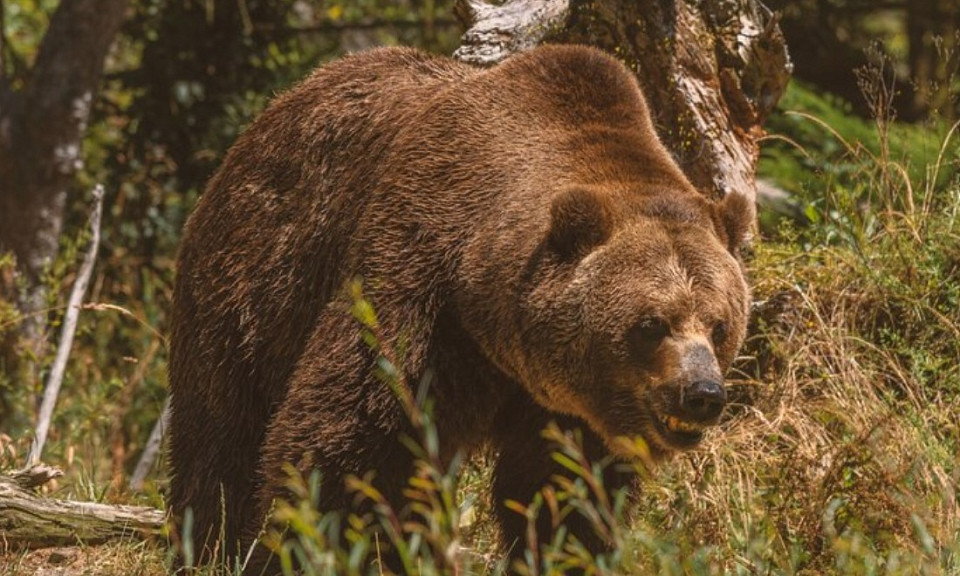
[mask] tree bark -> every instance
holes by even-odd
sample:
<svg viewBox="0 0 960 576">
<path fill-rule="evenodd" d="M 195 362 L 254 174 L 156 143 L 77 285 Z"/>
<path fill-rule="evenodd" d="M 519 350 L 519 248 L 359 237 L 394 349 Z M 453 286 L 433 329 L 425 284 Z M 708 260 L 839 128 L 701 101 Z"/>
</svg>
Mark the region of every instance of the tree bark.
<svg viewBox="0 0 960 576">
<path fill-rule="evenodd" d="M 14 92 L 0 68 L 0 252 L 11 251 L 16 255 L 18 271 L 25 281 L 26 292 L 16 295 L 21 312 L 28 316 L 26 335 L 34 340 L 40 337 L 35 312 L 43 307 L 44 293 L 40 284 L 42 272 L 56 253 L 62 225 L 68 190 L 82 164 L 81 144 L 109 48 L 124 19 L 129 0 L 62 0 L 55 12 L 44 36 L 34 65 L 23 88 Z"/>
<path fill-rule="evenodd" d="M 509 1 L 499 6 L 494 6 L 481 1 L 471 0 L 458 2 L 454 9 L 457 16 L 467 29 L 454 56 L 458 59 L 480 65 L 492 65 L 514 53 L 537 46 L 553 29 L 564 26 L 570 12 L 570 0 Z"/>
<path fill-rule="evenodd" d="M 31 489 L 45 483 L 61 474 L 59 470 L 45 466 L 37 466 L 14 475 L 0 476 L 0 536 L 3 547 L 24 548 L 39 548 L 51 546 L 71 546 L 80 543 L 91 545 L 126 538 L 141 539 L 146 535 L 159 534 L 164 524 L 164 512 L 152 508 L 59 500 L 38 496 Z"/>
<path fill-rule="evenodd" d="M 485 66 L 541 42 L 570 42 L 594 45 L 616 55 L 636 72 L 654 114 L 658 132 L 693 183 L 706 194 L 718 198 L 731 194 L 742 194 L 756 201 L 755 173 L 761 124 L 777 103 L 787 83 L 792 67 L 776 17 L 756 0 L 573 0 L 509 0 L 498 7 L 478 0 L 461 0 L 456 11 L 468 28 L 456 57 Z"/>
</svg>

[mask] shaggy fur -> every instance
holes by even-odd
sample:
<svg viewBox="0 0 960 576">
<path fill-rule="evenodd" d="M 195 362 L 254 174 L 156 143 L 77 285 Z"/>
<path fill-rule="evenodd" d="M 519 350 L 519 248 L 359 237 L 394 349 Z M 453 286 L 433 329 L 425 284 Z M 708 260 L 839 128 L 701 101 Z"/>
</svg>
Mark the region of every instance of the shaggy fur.
<svg viewBox="0 0 960 576">
<path fill-rule="evenodd" d="M 344 289 L 351 280 L 361 277 L 388 346 L 404 350 L 402 365 L 411 388 L 430 369 L 439 436 L 445 457 L 489 443 L 499 450 L 493 489 L 496 501 L 527 501 L 555 474 L 540 430 L 551 420 L 583 429 L 592 456 L 617 452 L 618 437 L 644 437 L 656 457 L 696 445 L 697 435 L 675 435 L 661 426 L 668 414 L 709 425 L 718 415 L 692 413 L 682 396 L 696 382 L 720 382 L 743 339 L 750 297 L 735 253 L 747 229 L 739 196 L 714 204 L 694 190 L 657 138 L 635 78 L 615 59 L 587 47 L 539 47 L 486 71 L 407 49 L 374 50 L 331 63 L 276 100 L 233 146 L 187 225 L 179 256 L 171 341 L 171 508 L 178 521 L 192 507 L 196 550 L 208 550 L 222 531 L 228 553 L 251 542 L 274 498 L 285 496 L 283 463 L 325 474 L 320 505 L 329 510 L 350 507 L 344 477 L 375 470 L 377 486 L 395 503 L 411 470 L 411 456 L 398 439 L 410 426 L 393 392 L 374 375 L 375 354 L 363 341 Z M 523 519 L 501 507 L 499 511 L 506 544 L 523 535 Z M 586 542 L 600 547 L 584 529 L 573 527 Z"/>
</svg>

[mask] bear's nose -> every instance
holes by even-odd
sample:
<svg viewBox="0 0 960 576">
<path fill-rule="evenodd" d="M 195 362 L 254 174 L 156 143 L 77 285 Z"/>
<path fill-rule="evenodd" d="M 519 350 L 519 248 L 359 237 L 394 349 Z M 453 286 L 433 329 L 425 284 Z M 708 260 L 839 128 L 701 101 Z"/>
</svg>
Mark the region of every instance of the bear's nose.
<svg viewBox="0 0 960 576">
<path fill-rule="evenodd" d="M 717 419 L 720 415 L 726 403 L 726 392 L 722 384 L 714 381 L 695 381 L 684 388 L 683 395 L 680 408 L 687 419 L 699 422 L 705 422 Z"/>
</svg>

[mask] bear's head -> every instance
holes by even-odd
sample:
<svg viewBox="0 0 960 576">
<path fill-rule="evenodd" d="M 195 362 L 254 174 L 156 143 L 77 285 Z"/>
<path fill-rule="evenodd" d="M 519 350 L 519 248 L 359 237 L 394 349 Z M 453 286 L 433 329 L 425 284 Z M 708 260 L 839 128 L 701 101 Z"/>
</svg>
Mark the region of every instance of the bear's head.
<svg viewBox="0 0 960 576">
<path fill-rule="evenodd" d="M 538 402 L 554 411 L 575 415 L 586 421 L 615 452 L 624 453 L 624 439 L 642 438 L 655 456 L 694 447 L 702 440 L 704 427 L 717 423 L 726 402 L 724 376 L 744 339 L 751 298 L 737 253 L 749 229 L 752 211 L 744 196 L 730 195 L 722 202 L 712 202 L 695 194 L 665 191 L 631 203 L 609 191 L 574 186 L 553 199 L 549 227 L 542 244 L 542 271 L 521 310 L 528 353 L 525 383 Z"/>
</svg>

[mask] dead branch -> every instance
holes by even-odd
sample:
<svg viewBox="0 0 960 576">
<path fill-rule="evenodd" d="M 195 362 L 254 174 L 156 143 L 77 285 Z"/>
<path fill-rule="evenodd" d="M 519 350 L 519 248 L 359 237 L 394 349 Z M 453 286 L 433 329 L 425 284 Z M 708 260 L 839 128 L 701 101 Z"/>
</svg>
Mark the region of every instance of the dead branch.
<svg viewBox="0 0 960 576">
<path fill-rule="evenodd" d="M 59 500 L 40 496 L 30 489 L 62 474 L 58 469 L 45 466 L 37 466 L 6 476 L 0 476 L 0 538 L 4 547 L 29 548 L 82 544 L 99 544 L 107 541 L 128 538 L 142 539 L 147 536 L 160 533 L 165 521 L 163 512 L 152 508 Z"/>
<path fill-rule="evenodd" d="M 467 29 L 461 40 L 461 45 L 453 55 L 462 61 L 487 66 L 495 64 L 511 54 L 531 48 L 540 43 L 552 29 L 563 26 L 570 10 L 570 0 L 510 0 L 498 6 L 479 0 L 462 0 L 455 5 L 456 15 Z"/>
<path fill-rule="evenodd" d="M 6 90 L 7 75 L 6 74 L 6 60 L 5 55 L 6 47 L 5 24 L 5 5 L 3 0 L 0 0 L 0 93 Z"/>
<path fill-rule="evenodd" d="M 138 491 L 142 489 L 146 478 L 156 461 L 161 450 L 163 438 L 165 434 L 170 414 L 170 398 L 168 397 L 163 408 L 161 415 L 152 429 L 151 434 L 138 462 L 129 483 L 130 490 L 134 491 Z"/>
<path fill-rule="evenodd" d="M 27 468 L 10 473 L 7 478 L 21 488 L 27 490 L 39 487 L 64 474 L 59 468 L 42 464 L 38 464 Z"/>
<path fill-rule="evenodd" d="M 47 436 L 54 408 L 58 397 L 75 334 L 80 307 L 90 281 L 100 241 L 100 225 L 104 192 L 102 185 L 98 184 L 93 191 L 94 205 L 90 220 L 90 226 L 92 235 L 89 248 L 79 271 L 77 279 L 71 292 L 55 359 L 46 385 L 38 419 L 35 437 L 27 461 L 28 466 L 38 464 Z"/>
</svg>

